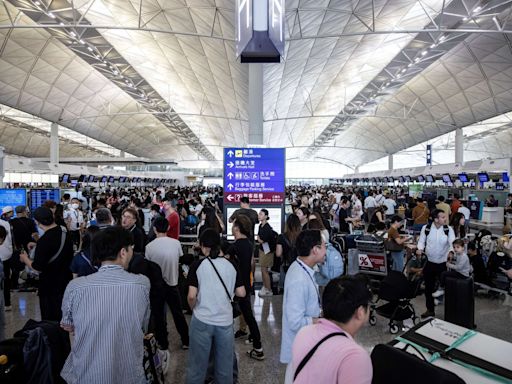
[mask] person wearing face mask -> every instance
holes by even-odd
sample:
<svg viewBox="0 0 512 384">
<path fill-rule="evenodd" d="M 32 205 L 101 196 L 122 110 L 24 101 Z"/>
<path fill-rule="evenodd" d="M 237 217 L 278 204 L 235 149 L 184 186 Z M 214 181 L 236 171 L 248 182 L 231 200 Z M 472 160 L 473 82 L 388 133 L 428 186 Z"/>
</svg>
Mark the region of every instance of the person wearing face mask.
<svg viewBox="0 0 512 384">
<path fill-rule="evenodd" d="M 37 224 L 44 232 L 37 242 L 37 246 L 33 242 L 28 244 L 28 248 L 32 250 L 35 246 L 34 257 L 32 261 L 24 250 L 20 253 L 20 260 L 26 265 L 39 273 L 39 287 L 38 292 L 40 304 L 41 320 L 48 320 L 59 321 L 62 317 L 61 306 L 65 289 L 72 277 L 70 266 L 73 255 L 73 245 L 68 232 L 63 228 L 55 224 L 54 218 L 50 209 L 43 207 L 35 209 L 34 218 Z"/>
<path fill-rule="evenodd" d="M 80 202 L 78 198 L 73 198 L 68 206 L 68 209 L 64 211 L 64 220 L 66 223 L 67 228 L 73 244 L 77 250 L 79 248 L 81 237 L 81 233 L 84 229 L 84 220 L 83 213 L 79 210 Z"/>
</svg>

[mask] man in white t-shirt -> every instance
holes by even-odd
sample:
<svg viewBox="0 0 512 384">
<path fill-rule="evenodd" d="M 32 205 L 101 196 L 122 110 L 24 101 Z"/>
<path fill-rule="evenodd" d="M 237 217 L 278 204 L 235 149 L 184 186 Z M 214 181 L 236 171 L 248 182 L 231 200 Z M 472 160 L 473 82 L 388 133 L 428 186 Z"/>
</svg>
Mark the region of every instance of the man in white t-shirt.
<svg viewBox="0 0 512 384">
<path fill-rule="evenodd" d="M 386 208 L 385 214 L 387 219 L 395 215 L 395 208 L 397 204 L 396 203 L 394 199 L 388 194 L 387 193 L 384 201 L 383 204 Z"/>
<path fill-rule="evenodd" d="M 159 347 L 162 350 L 167 354 L 168 346 L 167 329 L 165 315 L 165 301 L 168 305 L 172 314 L 176 328 L 180 336 L 183 349 L 188 349 L 189 339 L 188 326 L 182 311 L 182 306 L 178 287 L 179 265 L 179 259 L 183 254 L 182 248 L 180 242 L 174 238 L 167 237 L 168 225 L 168 221 L 163 217 L 157 217 L 152 224 L 157 237 L 146 246 L 145 258 L 159 265 L 162 271 L 162 275 L 166 284 L 164 294 L 165 300 L 158 308 L 153 308 L 153 316 L 159 318 L 163 317 L 163 321 L 155 321 L 155 325 L 159 328 L 163 325 L 163 329 L 156 329 L 155 333 Z"/>
<path fill-rule="evenodd" d="M 368 195 L 364 201 L 364 208 L 367 214 L 367 219 L 369 223 L 374 213 L 377 206 L 374 196 L 374 192 L 373 191 L 369 191 Z"/>
<path fill-rule="evenodd" d="M 64 211 L 63 217 L 65 221 L 68 228 L 68 232 L 70 235 L 73 243 L 77 250 L 79 247 L 81 238 L 80 233 L 85 229 L 85 224 L 83 214 L 81 210 L 79 210 L 80 204 L 80 200 L 76 198 L 71 198 L 71 204 L 68 204 L 68 209 Z"/>
</svg>

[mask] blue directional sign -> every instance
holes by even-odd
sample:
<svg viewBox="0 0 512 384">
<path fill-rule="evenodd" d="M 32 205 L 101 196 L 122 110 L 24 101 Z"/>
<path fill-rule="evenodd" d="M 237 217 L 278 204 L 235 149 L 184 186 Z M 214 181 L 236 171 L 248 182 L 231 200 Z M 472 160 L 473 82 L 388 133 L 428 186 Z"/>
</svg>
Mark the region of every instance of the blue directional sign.
<svg viewBox="0 0 512 384">
<path fill-rule="evenodd" d="M 235 203 L 239 202 L 241 197 L 248 196 L 252 203 L 273 203 L 280 204 L 284 202 L 285 188 L 285 148 L 224 148 L 224 199 L 226 203 Z"/>
</svg>

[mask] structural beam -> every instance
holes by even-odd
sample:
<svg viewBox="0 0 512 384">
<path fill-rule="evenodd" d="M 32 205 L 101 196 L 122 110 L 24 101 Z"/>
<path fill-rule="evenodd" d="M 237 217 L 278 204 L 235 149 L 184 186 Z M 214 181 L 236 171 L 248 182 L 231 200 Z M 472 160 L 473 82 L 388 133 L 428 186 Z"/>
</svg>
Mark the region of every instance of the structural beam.
<svg viewBox="0 0 512 384">
<path fill-rule="evenodd" d="M 463 144 L 464 142 L 462 129 L 458 127 L 455 131 L 455 163 L 463 163 L 464 159 L 463 154 L 464 156 L 464 149 Z"/>
<path fill-rule="evenodd" d="M 391 155 L 388 155 L 388 170 L 393 170 L 393 154 L 389 154 Z"/>
<path fill-rule="evenodd" d="M 248 112 L 249 116 L 249 145 L 263 145 L 263 65 L 260 63 L 249 63 L 249 108 Z"/>
<path fill-rule="evenodd" d="M 59 162 L 59 143 L 58 128 L 58 124 L 54 122 L 52 123 L 51 124 L 50 145 L 50 163 L 54 164 L 58 164 Z"/>
</svg>

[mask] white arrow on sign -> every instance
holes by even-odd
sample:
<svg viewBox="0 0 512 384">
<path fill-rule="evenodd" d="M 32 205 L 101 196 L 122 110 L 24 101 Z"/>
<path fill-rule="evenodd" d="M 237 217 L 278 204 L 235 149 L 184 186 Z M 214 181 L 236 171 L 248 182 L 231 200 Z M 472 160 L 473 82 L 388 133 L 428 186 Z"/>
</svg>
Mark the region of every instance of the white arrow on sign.
<svg viewBox="0 0 512 384">
<path fill-rule="evenodd" d="M 234 196 L 230 194 L 227 196 L 227 200 L 231 202 L 232 201 L 234 200 Z"/>
<path fill-rule="evenodd" d="M 229 157 L 233 157 L 234 153 L 232 150 L 228 151 L 227 153 Z"/>
<path fill-rule="evenodd" d="M 229 185 L 228 183 L 228 187 L 227 185 L 228 189 L 232 190 L 234 186 L 230 183 Z"/>
<path fill-rule="evenodd" d="M 227 174 L 227 177 L 230 179 L 232 179 L 234 176 L 231 172 Z"/>
<path fill-rule="evenodd" d="M 231 168 L 235 165 L 234 164 L 233 162 L 229 162 L 228 164 L 227 162 L 227 166 Z"/>
</svg>

